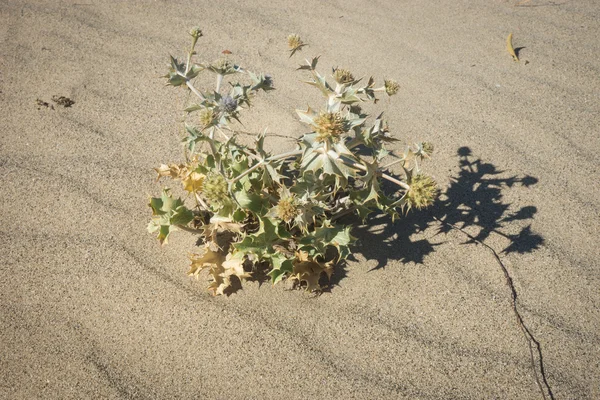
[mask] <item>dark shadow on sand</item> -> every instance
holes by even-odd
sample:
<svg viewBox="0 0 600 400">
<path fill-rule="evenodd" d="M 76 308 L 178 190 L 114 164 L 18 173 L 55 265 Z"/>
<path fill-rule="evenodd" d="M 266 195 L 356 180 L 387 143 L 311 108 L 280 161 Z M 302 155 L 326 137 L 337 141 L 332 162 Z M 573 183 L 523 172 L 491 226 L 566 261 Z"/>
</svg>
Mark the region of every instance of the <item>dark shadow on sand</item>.
<svg viewBox="0 0 600 400">
<path fill-rule="evenodd" d="M 447 233 L 453 229 L 434 220 L 434 216 L 462 229 L 477 227 L 474 237 L 480 241 L 485 241 L 493 232 L 510 240 L 509 245 L 501 251 L 505 253 L 528 253 L 538 249 L 543 242 L 542 236 L 533 232 L 530 224 L 521 229 L 518 234 L 508 234 L 504 232 L 508 225 L 517 221 L 533 220 L 538 209 L 532 205 L 524 206 L 515 211 L 509 212 L 511 204 L 503 201 L 503 192 L 517 186 L 529 187 L 537 183 L 537 178 L 528 175 L 520 176 L 501 177 L 504 172 L 492 164 L 473 157 L 469 147 L 462 147 L 456 152 L 460 169 L 457 175 L 451 178 L 451 185 L 444 191 L 431 208 L 419 211 L 413 210 L 393 224 L 387 215 L 376 215 L 370 219 L 368 225 L 361 225 L 353 229 L 353 235 L 360 240 L 354 251 L 368 260 L 376 260 L 377 264 L 370 271 L 384 268 L 391 260 L 422 264 L 426 256 L 434 251 L 436 245 L 425 239 L 415 240 L 411 237 L 432 225 L 438 226 L 438 233 Z M 339 265 L 329 284 L 335 286 L 346 276 L 345 265 Z M 356 222 L 351 219 L 345 219 L 345 223 Z M 472 239 L 464 244 L 473 243 Z"/>
</svg>

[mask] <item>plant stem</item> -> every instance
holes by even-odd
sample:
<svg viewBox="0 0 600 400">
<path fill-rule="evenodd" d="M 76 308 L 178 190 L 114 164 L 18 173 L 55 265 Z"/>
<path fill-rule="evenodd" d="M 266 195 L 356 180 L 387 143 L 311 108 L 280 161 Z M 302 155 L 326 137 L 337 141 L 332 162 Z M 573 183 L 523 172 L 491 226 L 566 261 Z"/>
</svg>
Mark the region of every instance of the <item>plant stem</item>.
<svg viewBox="0 0 600 400">
<path fill-rule="evenodd" d="M 263 165 L 271 161 L 275 161 L 281 159 L 289 158 L 294 157 L 301 154 L 303 152 L 300 150 L 296 150 L 272 156 L 260 161 L 241 174 L 234 178 L 230 183 L 231 186 L 233 184 L 254 171 Z"/>
<path fill-rule="evenodd" d="M 191 91 L 195 94 L 203 101 L 205 101 L 206 100 L 202 93 L 196 89 L 190 81 L 191 80 L 186 79 L 186 84 Z"/>
<path fill-rule="evenodd" d="M 343 159 L 336 153 L 332 151 L 326 152 L 330 157 L 340 161 L 346 165 L 363 171 L 368 172 L 368 168 L 359 163 L 355 162 L 348 162 Z M 406 190 L 410 190 L 410 185 L 382 172 L 377 173 L 383 178 L 391 182 L 396 184 Z M 325 148 L 319 148 L 314 151 L 325 154 Z"/>
<path fill-rule="evenodd" d="M 331 216 L 330 221 L 332 222 L 346 215 L 353 213 L 356 209 L 358 207 L 354 206 L 352 206 L 347 209 L 341 211 Z"/>
<path fill-rule="evenodd" d="M 220 92 L 221 84 L 222 84 L 223 76 L 222 74 L 218 74 L 217 76 L 216 89 L 215 91 L 218 93 Z"/>
<path fill-rule="evenodd" d="M 198 41 L 198 37 L 194 36 L 192 40 L 192 44 L 190 50 L 188 54 L 185 73 L 187 76 L 187 74 L 190 70 L 191 64 L 191 59 L 194 53 L 194 51 L 197 41 Z"/>
<path fill-rule="evenodd" d="M 382 167 L 378 168 L 380 170 L 384 170 L 398 163 L 405 161 L 405 159 L 404 158 L 400 158 L 396 160 L 389 163 Z"/>
<path fill-rule="evenodd" d="M 208 206 L 196 192 L 195 194 L 195 198 L 198 204 L 199 203 L 205 210 L 210 211 L 210 208 Z"/>
</svg>

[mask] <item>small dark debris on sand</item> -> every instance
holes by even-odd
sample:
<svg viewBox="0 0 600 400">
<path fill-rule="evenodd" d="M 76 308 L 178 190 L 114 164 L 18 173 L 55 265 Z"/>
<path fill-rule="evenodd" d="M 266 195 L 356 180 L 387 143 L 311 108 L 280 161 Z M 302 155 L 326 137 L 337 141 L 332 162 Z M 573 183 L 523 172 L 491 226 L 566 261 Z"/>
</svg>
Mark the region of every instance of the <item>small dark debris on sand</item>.
<svg viewBox="0 0 600 400">
<path fill-rule="evenodd" d="M 67 97 L 63 96 L 57 96 L 55 95 L 50 99 L 58 105 L 62 106 L 66 108 L 71 107 L 75 102 L 71 99 Z M 42 107 L 51 108 L 49 109 L 55 110 L 54 105 L 51 104 L 45 101 L 38 98 L 37 100 L 36 98 L 36 103 L 38 107 L 38 111 Z"/>
<path fill-rule="evenodd" d="M 38 99 L 36 99 L 36 103 L 38 107 L 38 110 L 42 109 L 40 108 L 43 107 L 48 107 L 54 110 L 54 106 L 42 100 Z"/>
<path fill-rule="evenodd" d="M 53 101 L 59 105 L 61 105 L 65 107 L 66 108 L 71 107 L 75 102 L 69 98 L 64 96 L 57 97 L 56 95 L 52 97 L 52 101 Z"/>
</svg>

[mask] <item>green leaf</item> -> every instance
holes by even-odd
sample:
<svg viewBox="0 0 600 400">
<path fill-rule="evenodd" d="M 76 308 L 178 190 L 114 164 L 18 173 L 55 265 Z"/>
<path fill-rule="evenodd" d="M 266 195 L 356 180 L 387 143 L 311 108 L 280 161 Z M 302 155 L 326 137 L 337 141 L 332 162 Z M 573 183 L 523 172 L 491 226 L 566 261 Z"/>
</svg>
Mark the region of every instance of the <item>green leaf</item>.
<svg viewBox="0 0 600 400">
<path fill-rule="evenodd" d="M 264 199 L 259 195 L 255 193 L 249 193 L 245 191 L 240 191 L 234 193 L 235 198 L 240 206 L 244 209 L 249 210 L 257 214 L 263 214 L 263 212 L 268 206 L 268 200 Z"/>
<path fill-rule="evenodd" d="M 333 89 L 328 83 L 325 78 L 326 77 L 321 76 L 318 72 L 313 69 L 313 81 L 305 81 L 305 83 L 309 84 L 309 85 L 317 87 L 322 93 L 325 97 L 329 97 L 331 95 L 335 93 Z"/>
<path fill-rule="evenodd" d="M 283 254 L 278 252 L 270 256 L 270 261 L 273 268 L 268 274 L 272 280 L 272 284 L 275 284 L 284 278 L 286 274 L 292 273 L 293 269 L 293 258 L 290 259 Z"/>
<path fill-rule="evenodd" d="M 321 171 L 327 175 L 333 175 L 345 185 L 348 178 L 356 175 L 356 170 L 349 166 L 354 160 L 349 159 L 347 155 L 340 155 L 332 151 L 325 153 L 317 151 L 311 148 L 304 152 L 301 163 L 302 168 L 308 171 Z"/>
<path fill-rule="evenodd" d="M 192 212 L 186 208 L 181 199 L 173 199 L 168 189 L 164 189 L 161 198 L 151 198 L 149 202 L 154 217 L 152 219 L 148 226 L 148 231 L 152 233 L 158 231 L 158 238 L 161 244 L 167 243 L 170 232 L 176 229 L 175 225 L 187 225 L 194 217 Z"/>
<path fill-rule="evenodd" d="M 306 60 L 306 64 L 302 65 L 297 69 L 299 70 L 307 70 L 314 71 L 316 68 L 320 56 L 317 56 L 310 61 Z"/>
<path fill-rule="evenodd" d="M 300 121 L 308 124 L 312 126 L 316 126 L 314 120 L 318 115 L 318 113 L 313 110 L 309 107 L 308 106 L 306 111 L 301 111 L 303 110 L 296 109 L 296 112 L 300 118 Z"/>
<path fill-rule="evenodd" d="M 334 246 L 338 251 L 339 256 L 338 259 L 345 259 L 351 254 L 349 246 L 354 243 L 356 239 L 350 233 L 351 228 L 337 225 L 332 225 L 329 220 L 325 220 L 322 226 L 315 229 L 313 233 L 306 236 L 300 240 L 300 244 L 304 246 L 299 249 L 308 251 L 311 247 L 316 250 L 315 254 L 324 258 L 327 246 Z"/>
<path fill-rule="evenodd" d="M 260 227 L 258 232 L 245 236 L 242 241 L 233 245 L 237 252 L 241 252 L 244 254 L 253 254 L 262 259 L 275 252 L 273 246 L 282 241 L 283 238 L 289 237 L 289 233 L 282 231 L 280 232 L 277 222 L 268 218 L 263 218 L 259 220 L 260 222 Z"/>
</svg>

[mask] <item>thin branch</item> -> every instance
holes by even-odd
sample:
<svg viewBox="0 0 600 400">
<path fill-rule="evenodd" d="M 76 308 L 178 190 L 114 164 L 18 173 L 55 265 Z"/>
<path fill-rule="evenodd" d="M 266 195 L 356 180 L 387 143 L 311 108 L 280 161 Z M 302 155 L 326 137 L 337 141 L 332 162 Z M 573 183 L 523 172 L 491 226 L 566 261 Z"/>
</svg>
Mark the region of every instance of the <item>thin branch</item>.
<svg viewBox="0 0 600 400">
<path fill-rule="evenodd" d="M 385 170 L 392 166 L 401 162 L 403 162 L 406 160 L 403 158 L 399 158 L 401 159 L 398 159 L 389 163 L 384 166 L 379 168 L 381 170 Z"/>
<path fill-rule="evenodd" d="M 186 79 L 186 84 L 191 91 L 195 94 L 203 101 L 207 100 L 206 99 L 198 89 L 196 89 L 190 81 Z"/>
<path fill-rule="evenodd" d="M 264 136 L 271 137 L 269 136 L 273 136 L 294 140 L 298 140 L 298 138 L 292 136 L 281 134 L 272 133 L 268 133 Z M 249 132 L 237 130 L 231 130 L 236 134 L 238 134 L 250 136 L 257 136 L 261 134 L 258 132 Z"/>
<path fill-rule="evenodd" d="M 263 165 L 271 161 L 275 161 L 280 159 L 291 158 L 296 156 L 302 154 L 302 150 L 296 150 L 272 156 L 260 161 L 244 172 L 233 179 L 230 183 L 231 186 L 233 184 L 254 171 Z"/>
<path fill-rule="evenodd" d="M 410 190 L 410 185 L 382 172 L 378 172 L 379 175 L 383 178 L 401 187 L 406 190 Z M 359 163 L 353 162 L 347 162 L 340 158 L 340 159 L 344 164 L 361 170 L 367 172 L 367 167 Z"/>
<path fill-rule="evenodd" d="M 198 194 L 199 193 L 195 193 L 195 197 L 198 204 L 199 203 L 206 211 L 210 211 L 210 208 L 208 206 Z"/>
</svg>

